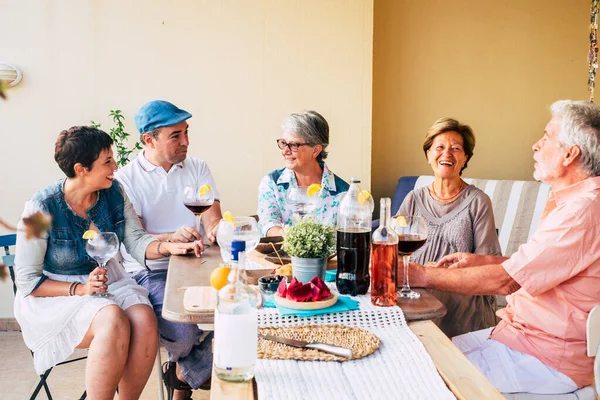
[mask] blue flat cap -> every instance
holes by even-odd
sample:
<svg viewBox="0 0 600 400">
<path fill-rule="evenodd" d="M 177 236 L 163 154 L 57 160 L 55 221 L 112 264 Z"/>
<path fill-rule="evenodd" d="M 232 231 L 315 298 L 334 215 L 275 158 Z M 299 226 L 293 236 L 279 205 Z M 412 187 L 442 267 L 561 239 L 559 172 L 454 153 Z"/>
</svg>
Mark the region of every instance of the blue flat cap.
<svg viewBox="0 0 600 400">
<path fill-rule="evenodd" d="M 136 127 L 140 134 L 142 134 L 153 130 L 157 128 L 175 125 L 192 117 L 190 113 L 177 107 L 168 101 L 160 100 L 154 100 L 143 105 L 136 113 L 134 119 Z"/>
</svg>

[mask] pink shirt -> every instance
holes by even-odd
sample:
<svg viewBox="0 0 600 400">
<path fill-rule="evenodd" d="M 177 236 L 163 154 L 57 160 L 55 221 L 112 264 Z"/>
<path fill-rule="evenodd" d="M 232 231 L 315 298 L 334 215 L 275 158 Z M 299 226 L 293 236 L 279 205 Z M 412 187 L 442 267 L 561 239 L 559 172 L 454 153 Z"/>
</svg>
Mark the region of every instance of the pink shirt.
<svg viewBox="0 0 600 400">
<path fill-rule="evenodd" d="M 512 278 L 521 285 L 521 289 L 507 297 L 507 307 L 497 313 L 501 321 L 489 337 L 500 342 L 515 350 L 532 355 L 548 366 L 568 376 L 580 387 L 591 384 L 593 380 L 593 359 L 586 355 L 586 324 L 589 312 L 600 300 L 600 177 L 593 177 L 551 193 L 541 224 L 527 243 L 522 245 L 512 257 L 503 263 L 503 267 Z"/>
</svg>

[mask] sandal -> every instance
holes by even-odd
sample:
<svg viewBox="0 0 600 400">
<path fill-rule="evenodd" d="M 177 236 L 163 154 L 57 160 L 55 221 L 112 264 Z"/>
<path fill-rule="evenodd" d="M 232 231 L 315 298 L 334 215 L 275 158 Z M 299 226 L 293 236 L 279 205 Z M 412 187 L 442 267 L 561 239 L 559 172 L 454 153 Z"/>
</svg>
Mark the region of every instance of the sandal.
<svg viewBox="0 0 600 400">
<path fill-rule="evenodd" d="M 179 380 L 176 374 L 176 363 L 168 361 L 162 364 L 162 375 L 163 381 L 167 389 L 168 395 L 168 400 L 172 400 L 174 395 L 174 391 L 176 390 L 189 391 L 189 399 L 191 399 L 192 389 L 186 382 Z"/>
</svg>

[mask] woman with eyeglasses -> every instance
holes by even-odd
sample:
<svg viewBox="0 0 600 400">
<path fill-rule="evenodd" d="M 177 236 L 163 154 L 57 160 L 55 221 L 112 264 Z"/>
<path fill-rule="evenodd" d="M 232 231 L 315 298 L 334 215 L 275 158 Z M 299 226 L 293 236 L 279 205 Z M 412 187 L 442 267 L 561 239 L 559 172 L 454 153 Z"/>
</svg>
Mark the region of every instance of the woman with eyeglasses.
<svg viewBox="0 0 600 400">
<path fill-rule="evenodd" d="M 324 161 L 328 155 L 326 148 L 329 143 L 329 125 L 323 116 L 317 112 L 309 110 L 304 112 L 291 114 L 282 123 L 283 136 L 276 141 L 285 162 L 285 168 L 275 170 L 264 177 L 261 181 L 259 187 L 259 228 L 263 236 L 280 236 L 285 225 L 291 224 L 293 213 L 287 204 L 286 199 L 289 190 L 298 187 L 307 187 L 313 184 L 319 184 L 323 187 L 318 194 L 319 200 L 315 213 L 316 219 L 323 223 L 335 225 L 340 198 L 349 188 L 349 184 L 330 171 Z"/>
</svg>

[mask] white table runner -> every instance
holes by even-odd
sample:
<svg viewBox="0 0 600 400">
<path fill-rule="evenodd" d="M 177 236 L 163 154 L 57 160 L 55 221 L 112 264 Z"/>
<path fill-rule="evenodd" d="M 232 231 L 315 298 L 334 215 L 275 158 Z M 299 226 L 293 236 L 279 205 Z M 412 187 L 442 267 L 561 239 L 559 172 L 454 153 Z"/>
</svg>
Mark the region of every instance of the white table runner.
<svg viewBox="0 0 600 400">
<path fill-rule="evenodd" d="M 402 310 L 398 307 L 376 307 L 371 304 L 369 295 L 354 297 L 360 301 L 360 309 L 355 311 L 304 318 L 280 316 L 276 309 L 259 309 L 259 327 L 276 326 L 336 324 L 360 327 L 369 331 L 378 336 L 381 342 L 380 347 L 376 352 L 362 359 L 343 362 L 331 362 L 258 359 L 255 371 L 259 400 L 294 400 L 373 399 L 455 399 L 446 386 L 421 342 L 407 326 Z"/>
</svg>

